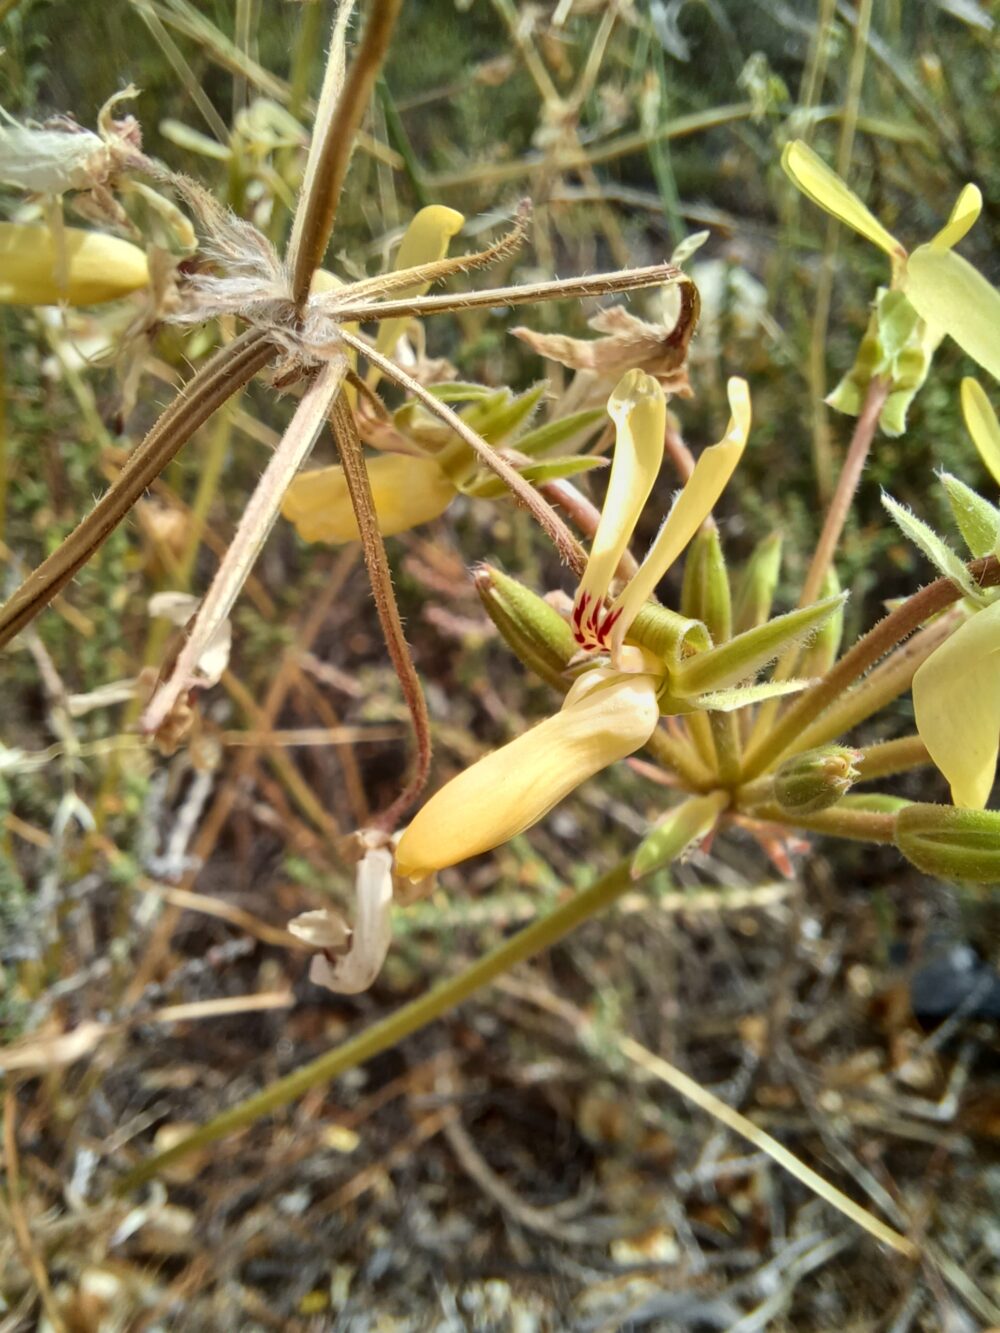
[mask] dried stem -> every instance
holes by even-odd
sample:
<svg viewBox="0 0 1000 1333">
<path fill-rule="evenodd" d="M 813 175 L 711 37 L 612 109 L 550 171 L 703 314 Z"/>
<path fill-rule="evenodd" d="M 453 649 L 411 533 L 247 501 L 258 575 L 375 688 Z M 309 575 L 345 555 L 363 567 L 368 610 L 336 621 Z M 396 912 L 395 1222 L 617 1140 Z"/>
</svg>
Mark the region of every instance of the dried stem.
<svg viewBox="0 0 1000 1333">
<path fill-rule="evenodd" d="M 402 4 L 402 0 L 374 0 L 358 51 L 349 69 L 334 110 L 318 124 L 307 166 L 306 185 L 297 210 L 289 256 L 292 272 L 292 297 L 300 310 L 307 300 L 313 275 L 320 264 L 327 248 L 357 132 L 367 107 Z M 332 73 L 325 82 L 324 94 L 333 79 Z"/>
<path fill-rule="evenodd" d="M 140 727 L 148 733 L 156 733 L 170 714 L 180 695 L 197 683 L 197 665 L 217 628 L 228 616 L 277 517 L 286 489 L 312 448 L 328 412 L 332 398 L 338 393 L 346 370 L 346 361 L 340 357 L 325 364 L 308 388 L 243 513 L 233 541 L 227 549 L 210 588 L 197 613 L 188 638 L 178 656 L 168 679 L 160 686 L 141 718 Z"/>
<path fill-rule="evenodd" d="M 511 492 L 529 511 L 555 546 L 562 560 L 578 574 L 582 574 L 586 564 L 585 553 L 561 518 L 516 469 L 463 421 L 461 417 L 388 358 L 383 356 L 364 341 L 342 329 L 341 336 L 344 342 L 362 354 L 387 377 L 418 398 L 432 412 L 453 429 L 474 452 L 481 462 L 503 481 Z"/>
<path fill-rule="evenodd" d="M 265 333 L 250 329 L 218 352 L 188 382 L 131 455 L 120 474 L 90 512 L 52 554 L 36 568 L 0 611 L 0 647 L 10 641 L 46 606 L 92 556 L 144 492 L 193 434 L 270 360 L 275 350 Z"/>
<path fill-rule="evenodd" d="M 803 694 L 796 703 L 757 744 L 748 750 L 741 778 L 746 782 L 772 766 L 794 745 L 800 734 L 856 680 L 876 662 L 926 621 L 962 597 L 962 590 L 946 578 L 940 578 L 917 592 L 880 621 L 815 685 Z M 982 587 L 995 586 L 1000 582 L 1000 564 L 994 555 L 968 563 L 967 567 L 972 578 Z"/>
<path fill-rule="evenodd" d="M 668 263 L 659 265 L 584 277 L 518 285 L 481 291 L 414 298 L 409 300 L 347 303 L 330 310 L 330 317 L 338 322 L 380 320 L 403 316 L 424 317 L 438 313 L 448 313 L 479 307 L 501 307 L 547 300 L 573 299 L 589 296 L 598 296 L 662 285 L 675 281 L 688 281 L 682 271 Z"/>
<path fill-rule="evenodd" d="M 399 820 L 415 802 L 426 784 L 430 767 L 432 746 L 429 717 L 423 691 L 406 640 L 393 589 L 391 575 L 354 414 L 342 393 L 333 405 L 331 423 L 360 534 L 366 567 L 384 638 L 412 720 L 416 742 L 416 752 L 411 774 L 404 789 L 392 804 L 372 822 L 376 826 L 392 833 Z"/>
</svg>

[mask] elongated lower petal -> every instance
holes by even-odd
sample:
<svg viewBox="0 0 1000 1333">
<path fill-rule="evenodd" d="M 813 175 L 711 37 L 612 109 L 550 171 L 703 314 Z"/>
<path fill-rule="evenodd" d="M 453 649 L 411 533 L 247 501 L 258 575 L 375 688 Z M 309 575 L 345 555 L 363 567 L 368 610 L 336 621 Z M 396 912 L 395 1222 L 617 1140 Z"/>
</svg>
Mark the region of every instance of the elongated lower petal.
<svg viewBox="0 0 1000 1333">
<path fill-rule="evenodd" d="M 96 304 L 120 298 L 147 285 L 149 276 L 146 254 L 135 245 L 116 237 L 75 228 L 65 228 L 58 239 L 48 226 L 0 223 L 0 304 L 41 305 L 66 303 L 77 306 Z"/>
<path fill-rule="evenodd" d="M 419 812 L 397 845 L 396 860 L 399 874 L 414 880 L 494 848 L 532 826 L 575 788 L 602 769 L 640 748 L 652 735 L 659 717 L 654 677 L 595 670 L 580 678 L 568 695 L 561 711 L 482 759 L 446 785 Z"/>
<path fill-rule="evenodd" d="M 963 350 L 996 378 L 1000 379 L 1000 293 L 965 259 L 951 251 L 931 244 L 916 248 L 906 266 L 905 292 L 912 305 L 927 323 L 955 340 Z"/>
<path fill-rule="evenodd" d="M 933 653 L 914 675 L 912 690 L 917 728 L 933 761 L 950 782 L 954 805 L 969 808 L 984 808 L 994 782 L 1000 738 L 1000 601 L 974 614 Z"/>
<path fill-rule="evenodd" d="M 687 482 L 681 491 L 640 568 L 614 603 L 609 618 L 612 623 L 610 646 L 615 657 L 620 652 L 627 632 L 639 611 L 651 596 L 657 584 L 692 539 L 717 502 L 740 460 L 748 437 L 751 420 L 750 394 L 746 381 L 732 377 L 726 386 L 732 415 L 725 435 L 719 443 L 704 450 Z"/>
<path fill-rule="evenodd" d="M 433 460 L 397 454 L 380 454 L 366 460 L 379 526 L 383 536 L 395 535 L 439 516 L 456 496 L 455 487 Z M 301 473 L 290 486 L 282 503 L 282 515 L 293 523 L 300 537 L 309 542 L 318 541 L 339 544 L 359 540 L 360 536 L 343 470 L 338 464 L 327 468 Z"/>
<path fill-rule="evenodd" d="M 631 370 L 622 377 L 608 401 L 608 411 L 616 427 L 616 443 L 605 502 L 586 568 L 574 602 L 573 625 L 576 641 L 585 647 L 602 647 L 605 596 L 663 462 L 666 404 L 664 393 L 658 382 L 641 370 Z"/>
</svg>

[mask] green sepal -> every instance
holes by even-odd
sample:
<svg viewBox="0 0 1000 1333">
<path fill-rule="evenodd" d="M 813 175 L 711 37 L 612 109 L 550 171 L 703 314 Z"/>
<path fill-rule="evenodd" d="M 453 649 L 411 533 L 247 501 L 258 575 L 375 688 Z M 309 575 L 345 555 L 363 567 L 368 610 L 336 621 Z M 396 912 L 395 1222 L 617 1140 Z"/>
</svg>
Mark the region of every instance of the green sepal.
<svg viewBox="0 0 1000 1333">
<path fill-rule="evenodd" d="M 765 624 L 746 631 L 728 642 L 680 663 L 671 673 L 671 691 L 680 697 L 717 690 L 745 681 L 782 653 L 787 647 L 803 641 L 820 629 L 843 605 L 847 594 L 841 593 L 772 619 Z"/>
<path fill-rule="evenodd" d="M 737 634 L 764 624 L 770 616 L 780 573 L 783 539 L 781 534 L 776 532 L 769 535 L 757 544 L 746 563 L 739 579 L 735 593 L 733 611 L 733 632 Z"/>
<path fill-rule="evenodd" d="M 885 434 L 895 437 L 905 432 L 907 409 L 926 379 L 941 334 L 931 331 L 901 291 L 879 288 L 854 364 L 825 401 L 836 410 L 855 416 L 861 411 L 870 382 L 877 376 L 888 378 L 892 386 L 879 418 L 879 425 Z"/>
<path fill-rule="evenodd" d="M 811 682 L 803 679 L 790 679 L 782 681 L 767 681 L 752 685 L 742 685 L 681 697 L 672 694 L 667 680 L 656 696 L 662 715 L 670 716 L 701 712 L 731 712 L 775 698 L 781 697 L 804 690 Z"/>
<path fill-rule="evenodd" d="M 489 443 L 494 446 L 512 443 L 520 430 L 526 426 L 548 387 L 548 381 L 542 380 L 524 392 L 514 395 L 508 390 L 503 390 L 498 402 L 483 402 L 475 404 L 464 416 L 464 420 Z"/>
<path fill-rule="evenodd" d="M 691 655 L 704 652 L 711 648 L 712 641 L 706 626 L 701 622 L 681 615 L 673 610 L 654 603 L 647 603 L 637 614 L 628 632 L 627 641 L 646 649 L 670 667 Z"/>
<path fill-rule="evenodd" d="M 562 674 L 578 650 L 570 625 L 557 611 L 534 592 L 493 566 L 482 564 L 475 570 L 474 581 L 485 610 L 508 645 L 521 661 L 543 679 L 557 688 L 565 690 L 567 682 Z"/>
<path fill-rule="evenodd" d="M 525 479 L 536 484 L 582 474 L 588 471 L 607 466 L 609 460 L 599 457 L 572 455 L 519 466 L 518 470 Z M 463 493 L 478 498 L 497 498 L 505 494 L 508 489 L 505 483 L 491 474 L 480 474 L 471 481 L 460 486 Z"/>
<path fill-rule="evenodd" d="M 965 595 L 979 604 L 983 604 L 983 591 L 971 577 L 963 561 L 931 527 L 884 491 L 881 502 L 907 538 L 917 546 L 943 576 L 951 580 Z"/>
<path fill-rule="evenodd" d="M 632 860 L 631 875 L 634 880 L 681 859 L 693 843 L 706 837 L 715 826 L 721 813 L 729 803 L 730 798 L 727 792 L 717 791 L 708 794 L 689 798 L 666 814 L 640 844 Z"/>
<path fill-rule="evenodd" d="M 798 668 L 804 677 L 817 678 L 826 674 L 837 659 L 842 642 L 844 625 L 844 604 L 823 624 L 803 651 Z M 831 597 L 841 592 L 841 585 L 835 569 L 831 566 L 824 578 L 821 592 L 823 597 Z"/>
<path fill-rule="evenodd" d="M 1000 883 L 1000 811 L 967 809 L 941 805 L 914 803 L 899 812 L 896 822 L 896 844 L 904 856 L 921 871 L 941 878 L 980 883 Z"/>
<path fill-rule="evenodd" d="M 700 529 L 690 544 L 686 553 L 680 607 L 682 615 L 704 622 L 716 645 L 727 642 L 732 636 L 732 598 L 727 569 L 717 528 L 712 524 Z"/>
<path fill-rule="evenodd" d="M 591 428 L 607 421 L 607 413 L 602 407 L 572 413 L 548 422 L 529 431 L 516 442 L 518 451 L 530 457 L 535 457 L 559 446 L 579 433 L 590 432 Z"/>
<path fill-rule="evenodd" d="M 972 556 L 976 558 L 987 556 L 995 550 L 1000 539 L 1000 510 L 959 479 L 944 471 L 939 476 L 945 488 L 955 521 Z"/>
</svg>

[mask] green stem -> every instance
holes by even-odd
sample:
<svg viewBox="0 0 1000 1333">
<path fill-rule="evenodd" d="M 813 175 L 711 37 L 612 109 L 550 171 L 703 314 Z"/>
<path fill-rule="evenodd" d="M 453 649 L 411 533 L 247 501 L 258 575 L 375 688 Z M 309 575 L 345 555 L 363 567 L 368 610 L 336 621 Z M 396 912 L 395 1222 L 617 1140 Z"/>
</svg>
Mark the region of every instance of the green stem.
<svg viewBox="0 0 1000 1333">
<path fill-rule="evenodd" d="M 835 807 L 809 815 L 791 815 L 776 802 L 764 802 L 746 811 L 751 817 L 811 832 L 850 840 L 882 844 L 894 844 L 896 815 L 856 809 L 839 809 Z"/>
<path fill-rule="evenodd" d="M 619 864 L 588 889 L 573 896 L 549 913 L 490 951 L 471 966 L 324 1055 L 275 1082 L 256 1095 L 222 1113 L 174 1145 L 134 1167 L 116 1185 L 116 1193 L 125 1194 L 154 1177 L 169 1165 L 291 1103 L 310 1089 L 326 1083 L 374 1057 L 445 1014 L 511 968 L 558 942 L 583 922 L 602 911 L 633 886 L 629 859 Z"/>
<path fill-rule="evenodd" d="M 863 749 L 858 764 L 861 776 L 860 781 L 865 782 L 907 771 L 913 768 L 931 764 L 932 760 L 922 739 L 917 734 L 871 745 Z"/>
</svg>

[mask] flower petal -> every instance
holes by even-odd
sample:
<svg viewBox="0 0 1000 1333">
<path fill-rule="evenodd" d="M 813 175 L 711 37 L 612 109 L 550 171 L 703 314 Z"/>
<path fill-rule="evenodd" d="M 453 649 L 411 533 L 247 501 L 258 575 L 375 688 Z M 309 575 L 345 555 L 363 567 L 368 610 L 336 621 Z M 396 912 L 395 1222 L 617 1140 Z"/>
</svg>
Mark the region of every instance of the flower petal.
<svg viewBox="0 0 1000 1333">
<path fill-rule="evenodd" d="M 938 249 L 951 250 L 967 233 L 977 220 L 982 210 L 982 194 L 975 184 L 967 184 L 962 190 L 952 210 L 947 223 L 932 239 L 929 244 Z"/>
<path fill-rule="evenodd" d="M 906 265 L 905 292 L 911 303 L 927 323 L 952 337 L 963 350 L 996 378 L 1000 379 L 1000 293 L 971 265 L 959 255 L 931 244 L 917 247 Z"/>
<path fill-rule="evenodd" d="M 431 205 L 421 209 L 412 219 L 399 247 L 393 267 L 396 272 L 441 260 L 446 255 L 450 240 L 458 233 L 465 221 L 464 215 L 453 209 L 440 205 Z M 384 321 L 380 326 L 376 342 L 376 350 L 386 355 L 391 354 L 407 323 L 407 317 Z M 396 293 L 396 300 L 424 295 L 431 283 L 417 283 Z"/>
<path fill-rule="evenodd" d="M 608 616 L 612 623 L 611 647 L 614 657 L 619 653 L 627 632 L 639 611 L 653 593 L 657 584 L 694 536 L 721 495 L 740 459 L 747 440 L 751 421 L 751 404 L 747 382 L 735 377 L 728 380 L 727 391 L 732 415 L 725 435 L 719 443 L 704 450 L 684 487 L 678 495 L 649 552 L 636 574 L 616 600 Z"/>
<path fill-rule="evenodd" d="M 914 675 L 912 689 L 917 728 L 932 759 L 950 783 L 954 805 L 969 808 L 984 808 L 994 781 L 1000 736 L 1000 601 L 974 614 L 938 647 Z"/>
<path fill-rule="evenodd" d="M 895 263 L 905 258 L 906 252 L 899 242 L 883 227 L 861 200 L 821 158 L 801 140 L 795 140 L 785 146 L 780 163 L 783 169 L 799 190 L 816 204 L 887 253 Z"/>
<path fill-rule="evenodd" d="M 975 445 L 986 467 L 996 482 L 1000 485 L 1000 422 L 982 386 L 973 378 L 965 377 L 961 385 L 961 402 L 964 420 Z"/>
<path fill-rule="evenodd" d="M 9 223 L 0 223 L 0 304 L 31 305 L 90 305 L 115 300 L 147 285 L 149 276 L 146 254 L 135 245 L 116 237 L 75 228 L 64 228 L 59 239 L 46 226 Z M 60 261 L 65 259 L 66 283 L 58 281 Z M 64 254 L 59 253 L 57 245 L 64 246 Z"/>
<path fill-rule="evenodd" d="M 576 594 L 572 623 L 577 642 L 590 649 L 602 646 L 603 601 L 662 465 L 666 419 L 666 396 L 656 380 L 637 368 L 623 375 L 608 401 L 608 412 L 616 426 L 616 442 L 606 497 L 583 577 Z"/>
<path fill-rule="evenodd" d="M 439 516 L 456 496 L 456 488 L 433 460 L 398 454 L 379 454 L 365 459 L 380 529 L 384 537 L 395 535 Z M 289 487 L 282 503 L 282 515 L 293 523 L 300 537 L 307 542 L 321 541 L 336 544 L 359 540 L 359 532 L 342 467 L 335 465 L 327 468 L 300 473 Z"/>
<path fill-rule="evenodd" d="M 313 983 L 339 994 L 355 994 L 365 991 L 373 984 L 385 960 L 392 938 L 391 914 L 393 894 L 392 868 L 393 860 L 391 852 L 384 847 L 369 848 L 359 863 L 356 872 L 356 917 L 348 952 L 332 961 L 322 954 L 317 954 L 312 961 L 309 976 Z"/>
<path fill-rule="evenodd" d="M 659 718 L 655 679 L 647 675 L 617 673 L 601 667 L 582 676 L 568 694 L 561 711 L 484 758 L 456 777 L 430 799 L 405 831 L 396 849 L 397 873 L 414 880 L 494 848 L 532 826 L 569 793 L 595 773 L 640 748 L 652 734 Z"/>
</svg>

